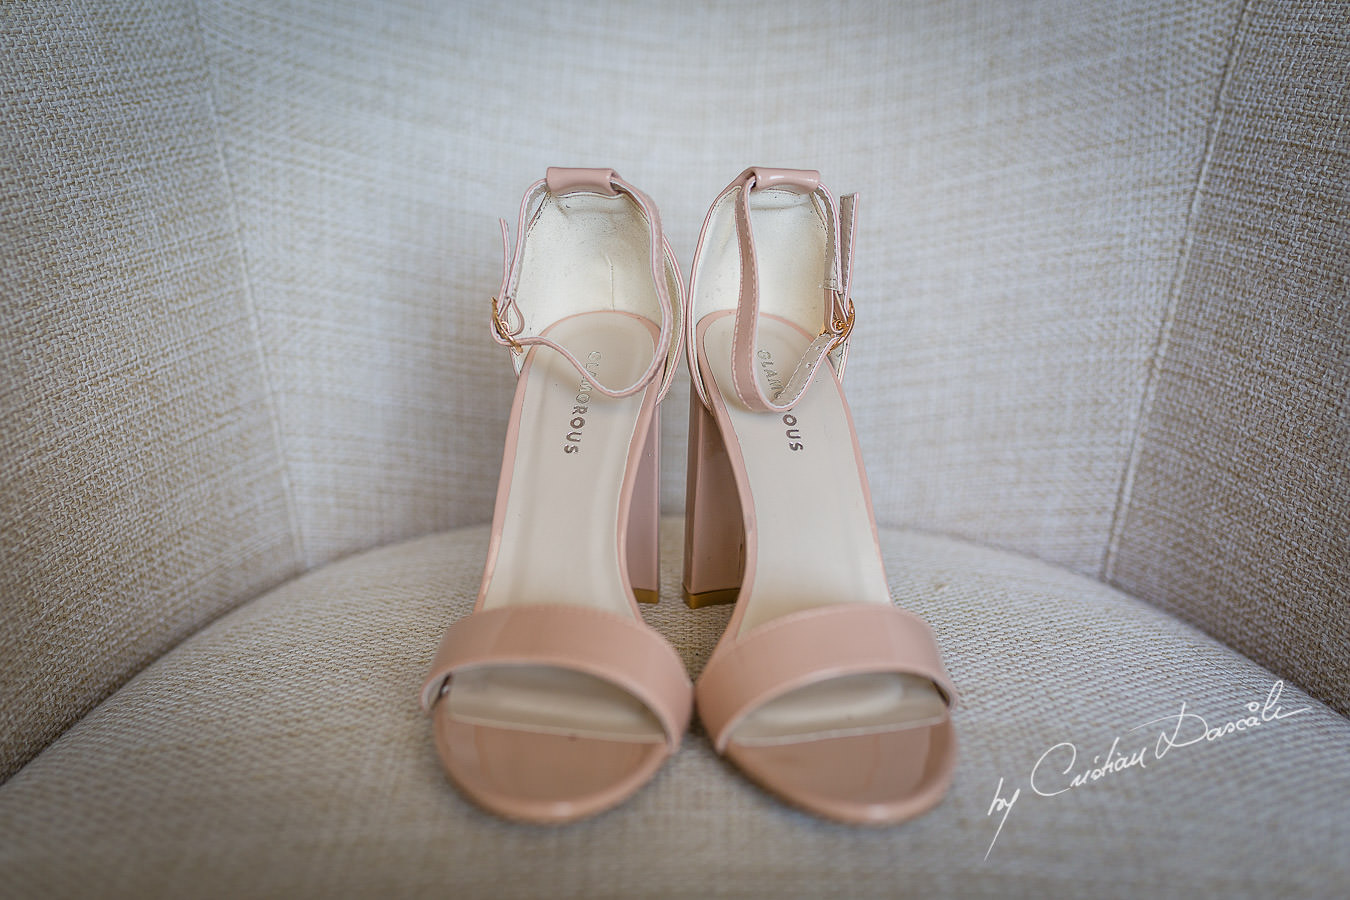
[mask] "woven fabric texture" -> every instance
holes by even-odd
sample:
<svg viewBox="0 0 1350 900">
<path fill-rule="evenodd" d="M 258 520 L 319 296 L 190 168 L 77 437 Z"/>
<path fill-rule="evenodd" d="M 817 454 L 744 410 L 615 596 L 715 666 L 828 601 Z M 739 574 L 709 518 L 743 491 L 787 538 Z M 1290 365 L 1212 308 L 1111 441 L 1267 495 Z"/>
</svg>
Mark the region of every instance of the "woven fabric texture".
<svg viewBox="0 0 1350 900">
<path fill-rule="evenodd" d="M 1350 248 L 1350 91 L 1350 32 L 1343 4 L 1298 4 L 1258 2 L 1249 8 L 1218 101 L 1218 112 L 1158 359 L 1106 576 L 1122 588 L 1202 625 L 1221 640 L 1296 681 L 1343 712 L 1350 713 Z"/>
<path fill-rule="evenodd" d="M 510 215 L 523 186 L 550 164 L 613 164 L 657 199 L 678 255 L 688 265 L 706 203 L 745 162 L 819 167 L 832 187 L 863 192 L 856 289 L 861 310 L 849 382 L 879 518 L 1007 547 L 1140 589 L 1349 710 L 1345 599 L 1350 563 L 1325 549 L 1350 510 L 1342 408 L 1345 305 L 1343 219 L 1345 33 L 1326 4 L 1115 3 L 713 4 L 697 13 L 651 0 L 623 11 L 470 2 L 435 10 L 415 2 L 202 2 L 199 7 L 225 162 L 236 199 L 248 278 L 276 400 L 302 558 L 307 568 L 379 543 L 487 517 L 510 383 L 503 352 L 485 337 L 485 299 L 497 282 L 496 215 Z M 1195 467 L 1162 457 L 1208 452 L 1210 480 L 1227 480 L 1211 418 L 1263 428 L 1268 452 L 1247 469 L 1272 473 L 1260 492 L 1300 498 L 1243 538 L 1245 575 L 1219 592 L 1186 571 L 1230 569 L 1231 539 L 1222 518 L 1199 524 L 1177 507 Z M 668 511 L 681 507 L 685 423 L 678 413 L 665 420 L 663 498 Z M 1251 381 L 1211 367 L 1239 357 L 1252 373 L 1293 352 L 1306 380 L 1332 379 L 1311 396 L 1294 380 Z M 1275 567 L 1258 551 L 1307 504 L 1313 523 Z M 1259 623 L 1265 601 L 1278 595 L 1289 608 L 1320 608 L 1297 629 Z M 1312 309 L 1254 340 L 1244 309 Z M 1309 415 L 1322 435 L 1304 450 L 1285 451 Z M 1235 282 L 1244 289 L 1226 317 L 1209 315 Z M 1255 479 L 1233 496 L 1229 514 L 1243 516 Z M 1213 380 L 1227 383 L 1232 403 L 1208 405 Z M 1317 636 L 1333 648 L 1290 655 Z M 1187 338 L 1190 319 L 1209 336 Z M 768 34 L 741 24 L 774 21 Z"/>
<path fill-rule="evenodd" d="M 587 822 L 560 828 L 512 826 L 475 809 L 445 781 L 416 695 L 443 628 L 470 608 L 478 584 L 488 531 L 478 527 L 374 551 L 297 580 L 211 625 L 147 670 L 0 788 L 0 880 L 17 896 L 108 896 L 334 897 L 339 896 L 569 897 L 1232 896 L 1328 896 L 1350 881 L 1350 815 L 1344 804 L 1350 781 L 1344 762 L 1350 722 L 1290 687 L 1279 701 L 1288 718 L 1154 755 L 1158 733 L 1173 732 L 1182 709 L 1218 729 L 1267 699 L 1275 677 L 1192 627 L 1100 584 L 1049 565 L 947 539 L 885 530 L 882 539 L 893 595 L 932 623 L 962 699 L 955 714 L 962 756 L 952 792 L 934 812 L 897 828 L 874 830 L 828 824 L 784 807 L 715 756 L 699 726 L 653 782 L 621 807 Z M 677 601 L 681 522 L 664 525 L 663 603 L 644 611 L 697 675 L 728 618 L 729 606 L 692 612 Z M 1116 759 L 1148 749 L 1144 763 L 1051 797 L 1032 793 L 1030 777 L 1048 794 L 1105 757 L 1117 738 Z M 990 806 L 1021 791 L 1002 829 Z"/>
<path fill-rule="evenodd" d="M 482 37 L 471 28 L 474 15 L 459 4 L 316 2 L 208 2 L 197 3 L 217 107 L 221 149 L 236 204 L 249 293 L 258 313 L 260 342 L 273 385 L 296 516 L 296 537 L 306 568 L 388 541 L 489 518 L 512 384 L 511 366 L 488 337 L 488 299 L 499 279 L 500 253 L 496 216 L 511 215 L 525 187 L 545 170 L 502 155 L 510 141 L 493 124 L 509 107 L 504 95 L 481 96 L 456 59 Z M 458 110 L 467 104 L 475 113 L 467 122 Z M 529 12 L 503 7 L 504 16 Z"/>
<path fill-rule="evenodd" d="M 1338 7 L 1314 2 L 874 2 L 589 4 L 327 0 L 175 0 L 130 4 L 31 2 L 0 13 L 4 317 L 0 325 L 0 677 L 0 779 L 13 771 L 145 665 L 211 620 L 299 573 L 374 546 L 488 519 L 512 383 L 508 361 L 487 335 L 487 298 L 498 279 L 497 215 L 511 216 L 522 190 L 549 165 L 611 165 L 656 198 L 677 254 L 687 269 L 707 202 L 747 163 L 817 167 L 834 190 L 862 190 L 857 286 L 860 319 L 848 381 L 879 519 L 1019 551 L 1115 585 L 1181 614 L 1347 712 L 1347 514 L 1346 29 Z M 683 378 L 664 420 L 663 500 L 671 512 L 683 504 Z"/>
<path fill-rule="evenodd" d="M 203 0 L 201 19 L 263 345 L 274 376 L 305 564 L 314 565 L 369 546 L 488 517 L 510 383 L 505 353 L 487 338 L 487 299 L 498 283 L 497 215 L 512 219 L 521 192 L 550 165 L 611 165 L 655 198 L 679 258 L 688 269 L 707 204 L 748 163 L 818 167 L 832 189 L 862 192 L 856 287 L 860 308 L 851 385 L 880 520 L 968 536 L 1099 574 L 1214 106 L 1236 27 L 1238 3 L 1041 2 L 1030 7 L 972 2 L 715 3 L 692 9 L 656 0 L 609 7 L 469 2 L 437 7 L 418 2 Z M 679 403 L 664 427 L 664 507 L 682 508 L 686 423 Z"/>
<path fill-rule="evenodd" d="M 195 19 L 179 8 L 146 9 L 118 4 L 14 4 L 0 14 L 0 274 L 0 337 L 0 780 L 141 668 L 219 614 L 298 571 L 282 465 L 251 311 L 241 287 L 242 269 Z"/>
</svg>

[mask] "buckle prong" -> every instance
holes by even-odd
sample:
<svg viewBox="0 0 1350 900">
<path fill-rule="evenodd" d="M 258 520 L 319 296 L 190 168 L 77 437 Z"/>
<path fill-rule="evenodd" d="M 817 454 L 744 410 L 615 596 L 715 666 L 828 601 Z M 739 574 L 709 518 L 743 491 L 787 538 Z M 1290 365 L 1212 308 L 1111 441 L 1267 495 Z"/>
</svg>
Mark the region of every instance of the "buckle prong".
<svg viewBox="0 0 1350 900">
<path fill-rule="evenodd" d="M 494 330 L 501 339 L 509 344 L 512 353 L 518 355 L 523 352 L 523 348 L 500 315 L 499 299 L 494 295 L 491 299 L 491 306 L 492 322 Z"/>
<path fill-rule="evenodd" d="M 850 297 L 848 308 L 842 319 L 837 313 L 832 312 L 829 325 L 821 330 L 821 337 L 828 333 L 833 334 L 834 338 L 830 346 L 831 351 L 849 338 L 855 322 L 855 307 Z"/>
</svg>

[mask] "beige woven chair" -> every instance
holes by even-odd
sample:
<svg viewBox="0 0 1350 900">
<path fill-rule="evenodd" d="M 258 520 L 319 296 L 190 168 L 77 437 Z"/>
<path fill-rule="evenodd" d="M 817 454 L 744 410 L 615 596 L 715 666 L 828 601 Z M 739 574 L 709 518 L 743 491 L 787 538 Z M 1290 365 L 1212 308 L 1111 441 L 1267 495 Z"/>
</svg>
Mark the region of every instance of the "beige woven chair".
<svg viewBox="0 0 1350 900">
<path fill-rule="evenodd" d="M 146 4 L 27 2 L 0 7 L 3 353 L 0 503 L 0 896 L 706 897 L 1346 895 L 1350 875 L 1350 139 L 1350 31 L 1343 3 L 1281 0 L 579 4 L 165 0 Z M 698 725 L 672 762 L 628 804 L 587 822 L 555 829 L 509 825 L 471 807 L 444 780 L 416 696 L 442 629 L 469 608 L 477 589 L 513 377 L 486 324 L 500 257 L 495 223 L 548 164 L 612 166 L 655 198 L 686 268 L 707 203 L 746 164 L 818 167 L 831 189 L 861 191 L 856 334 L 848 379 L 895 598 L 933 624 L 961 694 L 957 782 L 936 811 L 900 827 L 873 831 L 829 824 L 782 806 L 720 761 Z M 730 608 L 690 611 L 678 602 L 685 381 L 664 417 L 665 600 L 647 613 L 698 674 Z"/>
</svg>

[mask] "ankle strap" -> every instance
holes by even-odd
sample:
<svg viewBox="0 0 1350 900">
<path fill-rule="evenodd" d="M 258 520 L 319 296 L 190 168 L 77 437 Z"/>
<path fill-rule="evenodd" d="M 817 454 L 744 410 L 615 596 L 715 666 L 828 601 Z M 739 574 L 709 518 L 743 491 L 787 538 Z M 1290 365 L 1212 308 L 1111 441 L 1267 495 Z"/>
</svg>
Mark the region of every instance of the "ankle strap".
<svg viewBox="0 0 1350 900">
<path fill-rule="evenodd" d="M 854 238 L 856 226 L 856 194 L 843 195 L 837 205 L 831 192 L 820 183 L 818 171 L 809 170 L 749 168 L 731 183 L 717 202 L 731 196 L 740 260 L 741 281 L 735 321 L 731 368 L 733 387 L 740 401 L 752 411 L 785 411 L 793 407 L 811 384 L 821 365 L 828 359 L 842 378 L 854 316 L 851 286 Z M 782 389 L 771 398 L 761 390 L 757 374 L 756 358 L 759 311 L 759 277 L 748 199 L 754 190 L 788 190 L 810 194 L 826 227 L 827 254 L 824 276 L 823 319 L 820 333 L 807 348 Z M 695 387 L 707 403 L 706 388 L 695 373 Z"/>
<path fill-rule="evenodd" d="M 611 397 L 625 397 L 642 391 L 660 374 L 661 382 L 658 403 L 669 390 L 677 368 L 682 337 L 683 281 L 671 248 L 664 236 L 655 204 L 642 192 L 621 178 L 611 169 L 590 169 L 549 167 L 545 178 L 536 182 L 527 190 L 520 207 L 515 247 L 512 251 L 507 221 L 500 219 L 504 259 L 502 281 L 498 294 L 491 300 L 491 334 L 496 343 L 511 349 L 517 374 L 523 369 L 525 349 L 532 346 L 546 347 L 559 353 L 602 394 Z M 515 297 L 523 256 L 523 247 L 529 226 L 551 196 L 559 196 L 576 192 L 584 192 L 613 197 L 625 195 L 634 203 L 648 224 L 650 248 L 651 273 L 660 311 L 660 331 L 652 362 L 632 385 L 617 387 L 601 384 L 575 355 L 559 344 L 543 336 L 525 333 L 526 323 Z"/>
</svg>

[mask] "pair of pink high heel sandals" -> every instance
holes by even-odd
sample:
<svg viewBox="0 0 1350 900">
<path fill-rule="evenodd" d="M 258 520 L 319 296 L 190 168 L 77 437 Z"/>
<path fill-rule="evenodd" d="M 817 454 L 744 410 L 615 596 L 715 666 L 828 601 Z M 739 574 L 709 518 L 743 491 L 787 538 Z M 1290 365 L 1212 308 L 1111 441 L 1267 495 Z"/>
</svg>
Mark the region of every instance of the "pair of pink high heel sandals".
<svg viewBox="0 0 1350 900">
<path fill-rule="evenodd" d="M 686 315 L 682 280 L 651 199 L 607 169 L 551 169 L 522 201 L 514 253 L 508 250 L 502 285 L 492 305 L 492 336 L 511 351 L 519 377 L 511 414 L 484 577 L 473 613 L 449 627 L 422 691 L 444 767 L 461 790 L 482 807 L 510 819 L 549 824 L 574 820 L 614 806 L 637 790 L 679 746 L 695 704 L 715 748 L 757 783 L 798 807 L 843 822 L 885 824 L 912 818 L 936 805 L 952 780 L 956 745 L 948 708 L 956 697 L 928 625 L 893 604 L 884 573 L 862 460 L 841 382 L 854 315 L 850 293 L 855 197 L 834 198 L 813 171 L 749 168 L 723 191 L 707 214 L 694 263 Z M 659 404 L 672 385 L 684 344 L 692 380 L 684 586 L 690 607 L 735 601 L 729 625 L 694 687 L 677 652 L 641 619 L 636 602 L 657 600 Z"/>
</svg>

